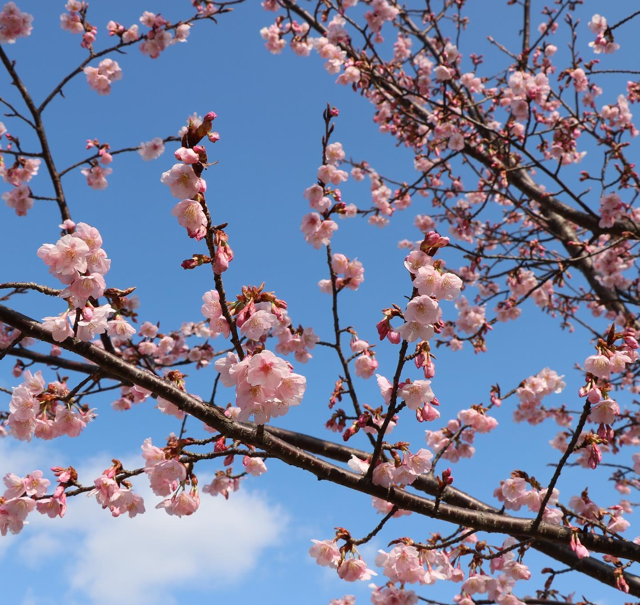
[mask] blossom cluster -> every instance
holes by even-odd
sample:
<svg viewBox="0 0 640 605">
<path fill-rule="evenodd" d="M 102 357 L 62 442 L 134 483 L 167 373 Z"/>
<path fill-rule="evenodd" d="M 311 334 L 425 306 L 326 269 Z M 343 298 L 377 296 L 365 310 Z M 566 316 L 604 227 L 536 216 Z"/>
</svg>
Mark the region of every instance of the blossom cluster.
<svg viewBox="0 0 640 605">
<path fill-rule="evenodd" d="M 142 455 L 145 460 L 145 471 L 148 475 L 152 491 L 158 496 L 167 497 L 155 508 L 162 508 L 170 515 L 174 515 L 179 517 L 191 515 L 198 509 L 200 501 L 197 483 L 194 476 L 188 476 L 187 469 L 177 456 L 168 454 L 162 449 L 152 445 L 151 439 L 147 438 L 142 445 Z M 191 488 L 187 491 L 186 482 L 191 482 Z"/>
<path fill-rule="evenodd" d="M 38 255 L 49 267 L 49 271 L 65 285 L 59 296 L 67 300 L 71 307 L 77 309 L 79 313 L 64 312 L 59 316 L 43 318 L 44 327 L 51 330 L 54 339 L 59 343 L 72 336 L 77 328 L 77 337 L 86 342 L 105 332 L 112 336 L 128 339 L 137 332 L 120 314 L 110 317 L 116 311 L 108 303 L 97 307 L 91 301 L 95 301 L 105 293 L 106 284 L 103 276 L 109 271 L 111 262 L 102 248 L 102 238 L 98 230 L 85 223 L 78 223 L 68 220 L 61 226 L 68 232 L 54 244 L 43 244 L 38 251 Z"/>
<path fill-rule="evenodd" d="M 559 376 L 555 371 L 545 367 L 536 375 L 525 379 L 517 389 L 516 394 L 520 401 L 514 413 L 514 421 L 519 422 L 525 421 L 533 425 L 538 424 L 548 417 L 555 415 L 558 421 L 564 424 L 571 421 L 571 417 L 566 415 L 559 415 L 542 407 L 542 399 L 554 393 L 558 394 L 562 392 L 566 386 L 563 380 L 564 376 Z"/>
<path fill-rule="evenodd" d="M 113 517 L 117 517 L 123 514 L 128 514 L 130 518 L 134 517 L 145 512 L 144 502 L 141 496 L 133 492 L 133 490 L 122 482 L 117 480 L 117 473 L 123 469 L 118 461 L 114 461 L 114 465 L 104 471 L 94 482 L 95 488 L 86 495 L 91 496 L 95 495 L 97 502 L 105 509 L 108 507 Z"/>
<path fill-rule="evenodd" d="M 360 580 L 365 581 L 378 574 L 367 568 L 365 561 L 356 554 L 352 552 L 354 556 L 350 557 L 344 556 L 337 544 L 336 540 L 328 540 L 320 541 L 313 539 L 314 545 L 310 548 L 309 553 L 316 561 L 317 564 L 322 566 L 336 569 L 340 578 L 349 582 L 354 582 Z"/>
<path fill-rule="evenodd" d="M 0 501 L 0 535 L 6 536 L 8 531 L 14 534 L 19 533 L 27 523 L 26 519 L 28 515 L 36 509 L 43 514 L 48 514 L 49 499 L 43 498 L 51 482 L 43 477 L 43 471 L 35 470 L 24 478 L 8 472 L 2 479 L 6 489 Z M 64 516 L 64 511 L 60 511 L 60 516 Z"/>
<path fill-rule="evenodd" d="M 615 43 L 607 22 L 606 18 L 598 14 L 594 14 L 588 24 L 589 29 L 596 35 L 596 39 L 588 44 L 596 54 L 612 54 L 620 48 L 619 44 Z"/>
<path fill-rule="evenodd" d="M 88 3 L 80 0 L 69 0 L 65 6 L 67 12 L 60 15 L 60 24 L 62 29 L 73 34 L 83 33 L 81 47 L 91 49 L 97 35 L 97 28 L 86 21 L 86 15 L 88 7 Z"/>
<path fill-rule="evenodd" d="M 306 387 L 306 378 L 293 372 L 291 366 L 284 360 L 278 357 L 268 350 L 252 355 L 246 355 L 241 362 L 236 353 L 229 353 L 215 363 L 215 368 L 220 374 L 220 380 L 225 387 L 236 387 L 236 403 L 240 410 L 237 420 L 246 421 L 253 415 L 256 424 L 265 424 L 273 417 L 278 417 L 286 414 L 291 406 L 296 406 L 301 403 Z"/>
<path fill-rule="evenodd" d="M 14 2 L 9 2 L 5 4 L 0 12 L 0 44 L 13 44 L 20 37 L 27 37 L 31 34 L 32 26 L 33 16 L 27 13 L 21 12 Z"/>
<path fill-rule="evenodd" d="M 122 79 L 122 71 L 116 61 L 106 58 L 101 61 L 97 67 L 88 66 L 83 69 L 86 76 L 89 87 L 97 92 L 101 95 L 108 95 L 111 91 L 111 84 L 116 81 Z"/>
<path fill-rule="evenodd" d="M 357 290 L 364 280 L 364 269 L 362 263 L 356 259 L 351 260 L 343 254 L 337 253 L 333 253 L 331 263 L 331 269 L 336 275 L 335 286 L 337 291 L 347 288 L 353 290 Z M 317 284 L 322 292 L 332 294 L 333 288 L 331 280 L 322 280 Z"/>
<path fill-rule="evenodd" d="M 473 406 L 468 409 L 459 411 L 456 419 L 450 419 L 446 426 L 437 431 L 426 430 L 426 436 L 427 444 L 435 451 L 441 454 L 443 458 L 454 463 L 458 462 L 460 458 L 471 458 L 475 453 L 475 448 L 471 445 L 474 441 L 476 433 L 487 433 L 496 428 L 498 424 L 497 420 L 486 413 L 487 409 L 480 406 Z"/>
<path fill-rule="evenodd" d="M 588 526 L 591 521 L 595 524 L 600 524 L 608 519 L 607 526 L 607 530 L 611 532 L 620 533 L 624 532 L 631 524 L 622 516 L 626 513 L 629 514 L 633 512 L 633 508 L 629 502 L 625 500 L 620 501 L 620 504 L 612 506 L 607 509 L 602 509 L 594 502 L 590 498 L 586 489 L 580 496 L 571 496 L 569 503 L 569 507 L 579 515 L 574 521 L 578 525 Z"/>
<path fill-rule="evenodd" d="M 150 161 L 158 158 L 163 154 L 165 149 L 163 140 L 159 137 L 157 137 L 147 142 L 141 142 L 138 152 L 144 161 Z"/>
<path fill-rule="evenodd" d="M 350 347 L 353 354 L 357 356 L 354 364 L 356 375 L 364 379 L 370 378 L 375 372 L 379 365 L 375 357 L 375 354 L 369 343 L 354 336 L 350 343 Z"/>
<path fill-rule="evenodd" d="M 330 185 L 337 186 L 348 179 L 348 173 L 338 168 L 346 156 L 341 144 L 337 142 L 326 145 L 323 164 L 318 168 L 318 182 L 305 190 L 304 196 L 309 202 L 310 207 L 316 211 L 308 214 L 303 217 L 301 229 L 305 236 L 305 240 L 318 250 L 322 245 L 328 245 L 334 231 L 338 229 L 338 225 L 330 217 L 332 211 L 345 213 L 345 205 L 341 200 L 341 194 L 339 189 L 331 189 Z M 325 118 L 337 115 L 337 110 L 327 110 Z M 336 202 L 335 207 L 331 198 Z"/>
<path fill-rule="evenodd" d="M 417 291 L 417 295 L 410 300 L 403 314 L 404 323 L 399 328 L 392 328 L 389 321 L 396 313 L 385 313 L 385 317 L 377 326 L 380 338 L 388 338 L 391 342 L 398 343 L 401 339 L 408 342 L 427 341 L 432 338 L 436 330 L 441 331 L 443 325 L 441 321 L 442 312 L 439 303 L 443 300 L 451 301 L 458 297 L 463 284 L 461 279 L 453 273 L 443 271 L 442 261 L 435 261 L 432 255 L 427 254 L 421 250 L 414 250 L 405 258 L 405 266 L 411 275 L 414 287 Z M 432 252 L 448 244 L 449 239 L 441 236 L 434 232 L 430 232 L 425 237 L 425 243 L 428 250 Z"/>
<path fill-rule="evenodd" d="M 377 464 L 372 474 L 372 480 L 375 485 L 379 485 L 387 488 L 397 485 L 403 486 L 410 485 L 417 479 L 420 474 L 427 473 L 431 468 L 431 461 L 433 454 L 428 450 L 423 448 L 412 454 L 405 449 L 402 460 L 397 456 L 393 462 L 382 462 Z M 348 463 L 350 468 L 356 472 L 364 474 L 369 470 L 369 462 L 361 460 L 355 456 L 352 456 Z"/>
<path fill-rule="evenodd" d="M 526 565 L 518 560 L 512 549 L 491 560 L 490 567 L 491 572 L 502 572 L 494 577 L 483 572 L 470 574 L 461 587 L 466 595 L 457 600 L 458 605 L 471 605 L 474 601 L 471 596 L 486 593 L 489 600 L 505 605 L 524 605 L 524 602 L 517 598 L 512 592 L 517 581 L 531 579 L 531 573 Z M 509 537 L 504 542 L 500 550 L 508 550 L 518 543 L 515 538 Z"/>
<path fill-rule="evenodd" d="M 6 167 L 0 155 L 0 176 L 2 176 L 3 180 L 13 186 L 11 190 L 2 194 L 2 198 L 4 199 L 7 206 L 13 209 L 18 216 L 26 216 L 27 212 L 33 207 L 34 201 L 32 197 L 31 190 L 27 184 L 38 172 L 40 164 L 40 159 L 17 156 L 12 166 Z M 4 129 L 4 125 L 0 124 L 0 134 Z"/>
<path fill-rule="evenodd" d="M 211 133 L 211 127 L 213 120 L 218 116 L 213 112 L 209 112 L 202 121 L 190 119 L 188 128 L 182 137 L 182 147 L 175 151 L 175 156 L 181 163 L 176 164 L 169 170 L 162 174 L 161 182 L 169 187 L 172 195 L 181 200 L 172 210 L 172 214 L 177 217 L 179 224 L 186 228 L 189 237 L 199 240 L 203 239 L 207 233 L 207 219 L 202 203 L 206 189 L 206 182 L 201 176 L 202 172 L 208 165 L 206 152 L 203 146 L 198 144 L 206 135 L 214 143 L 217 139 L 217 133 Z M 225 240 L 218 245 L 214 266 L 219 273 L 226 269 L 233 255 Z"/>
<path fill-rule="evenodd" d="M 512 477 L 504 481 L 500 481 L 500 486 L 494 491 L 494 495 L 499 501 L 503 503 L 506 509 L 517 511 L 523 506 L 527 506 L 531 512 L 539 512 L 543 501 L 546 496 L 548 490 L 535 485 L 535 481 L 516 471 L 512 473 Z M 548 501 L 543 514 L 543 520 L 549 523 L 558 524 L 562 522 L 562 511 L 558 508 L 550 508 L 558 503 L 559 491 L 554 489 L 551 496 Z M 531 484 L 532 488 L 528 489 Z"/>
<path fill-rule="evenodd" d="M 49 440 L 64 435 L 71 437 L 78 437 L 87 424 L 95 417 L 94 411 L 87 408 L 79 406 L 68 399 L 69 391 L 65 384 L 57 381 L 46 384 L 40 370 L 34 374 L 27 370 L 23 373 L 24 382 L 18 386 L 14 388 L 9 406 L 9 415 L 7 423 L 10 432 L 16 439 L 30 441 L 34 436 L 41 439 Z"/>
</svg>

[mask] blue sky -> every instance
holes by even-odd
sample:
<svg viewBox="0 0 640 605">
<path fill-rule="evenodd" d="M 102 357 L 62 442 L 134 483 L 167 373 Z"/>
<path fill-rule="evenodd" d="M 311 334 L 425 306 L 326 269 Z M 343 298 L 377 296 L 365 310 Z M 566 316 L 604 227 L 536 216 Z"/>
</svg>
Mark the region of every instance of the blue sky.
<svg viewBox="0 0 640 605">
<path fill-rule="evenodd" d="M 321 152 L 322 113 L 327 101 L 341 109 L 333 139 L 342 142 L 348 155 L 400 180 L 415 176 L 411 154 L 377 131 L 368 102 L 346 88 L 335 85 L 316 56 L 301 60 L 287 50 L 277 57 L 265 51 L 258 29 L 271 23 L 273 14 L 263 12 L 255 1 L 214 23 L 198 23 L 186 44 L 175 45 L 154 62 L 134 49 L 117 58 L 124 74 L 105 98 L 89 90 L 84 75 L 74 79 L 48 108 L 43 118 L 59 170 L 86 156 L 85 140 L 97 138 L 116 149 L 176 133 L 190 114 L 215 111 L 221 139 L 208 153 L 218 164 L 207 172 L 208 196 L 214 222 L 226 222 L 236 259 L 223 279 L 231 297 L 243 286 L 261 283 L 287 301 L 294 324 L 312 325 L 322 339 L 330 339 L 329 298 L 317 292 L 317 281 L 328 277 L 324 253 L 307 246 L 298 227 L 308 209 L 301 192 L 314 182 Z M 245 482 L 226 504 L 203 494 L 203 508 L 193 518 L 175 519 L 152 509 L 159 498 L 149 495 L 146 520 L 113 519 L 92 500 L 71 501 L 65 520 L 35 519 L 20 536 L 0 541 L 3 571 L 14 580 L 3 585 L 6 601 L 34 605 L 67 601 L 100 605 L 121 588 L 120 603 L 182 602 L 190 598 L 233 598 L 238 602 L 321 604 L 348 592 L 368 603 L 367 584 L 351 585 L 315 565 L 307 554 L 310 538 L 329 539 L 338 524 L 360 537 L 378 523 L 368 497 L 326 484 L 272 461 L 267 476 Z M 171 214 L 174 200 L 158 179 L 174 163 L 169 145 L 163 157 L 144 163 L 137 154 L 116 156 L 106 191 L 91 191 L 78 170 L 63 179 L 73 219 L 99 227 L 113 265 L 106 282 L 115 287 L 137 286 L 142 320 L 159 321 L 166 331 L 200 319 L 201 294 L 213 287 L 209 270 L 183 271 L 179 263 L 205 247 L 188 239 Z M 434 387 L 445 420 L 474 403 L 488 403 L 490 385 L 499 382 L 505 392 L 547 365 L 566 377 L 567 389 L 548 403 L 577 409 L 580 376 L 572 367 L 591 353 L 588 334 L 560 332 L 556 321 L 526 304 L 521 321 L 497 325 L 489 339 L 489 353 L 440 351 Z M 74 464 L 87 484 L 109 465 L 112 456 L 140 465 L 139 448 L 146 436 L 158 441 L 179 428 L 178 422 L 159 413 L 150 401 L 123 414 L 112 411 L 107 395 L 91 401 L 100 416 L 79 438 L 27 445 L 9 439 L 0 442 L 0 474 Z M 362 337 L 374 342 L 381 309 L 409 294 L 398 240 L 419 237 L 412 218 L 430 207 L 418 197 L 411 208 L 382 231 L 359 220 L 340 221 L 332 248 L 364 263 L 366 280 L 357 293 L 347 292 L 341 297 L 343 325 L 353 325 Z M 546 444 L 558 430 L 551 422 L 537 427 L 512 424 L 512 400 L 495 413 L 500 425 L 491 436 L 478 435 L 476 457 L 453 466 L 456 485 L 491 503 L 493 489 L 515 468 L 529 470 L 544 484 L 559 453 Z M 19 7 L 35 16 L 32 37 L 5 47 L 34 98 L 38 101 L 85 56 L 78 38 L 58 28 L 64 2 L 20 1 Z M 56 241 L 60 220 L 53 202 L 39 202 L 25 219 L 1 207 L 0 281 L 25 280 L 56 286 L 35 252 L 42 243 Z M 339 368 L 330 351 L 315 349 L 312 362 L 295 368 L 308 376 L 308 390 L 302 405 L 276 424 L 330 438 L 323 425 L 328 417 L 327 402 Z M 490 33 L 507 44 L 519 27 L 519 15 L 502 0 L 468 3 L 472 26 L 464 54 L 482 48 L 488 62 L 500 59 L 483 41 Z M 117 0 L 90 4 L 89 20 L 99 27 L 97 49 L 108 43 L 105 26 L 110 18 L 129 26 L 137 21 L 145 5 Z M 413 516 L 396 520 L 361 553 L 372 566 L 375 551 L 401 535 L 424 539 L 441 524 Z M 617 602 L 613 591 L 567 573 L 556 584 L 568 592 L 579 585 L 578 593 L 600 602 Z M 13 298 L 12 306 L 36 318 L 60 312 L 61 302 L 30 295 Z M 594 480 L 582 469 L 569 469 L 559 485 L 564 502 Z M 152 8 L 173 21 L 190 14 L 189 2 L 155 1 Z M 190 372 L 189 390 L 207 397 L 214 377 L 213 368 Z M 351 182 L 342 188 L 345 202 L 369 206 L 368 186 Z M 421 448 L 424 428 L 407 418 L 399 435 Z M 383 344 L 376 349 L 382 374 L 391 375 L 396 348 Z M 361 400 L 378 406 L 380 394 L 374 381 L 357 380 Z M 454 585 L 418 589 L 420 595 L 444 601 L 455 593 Z M 11 119 L 2 119 L 11 132 L 20 136 L 25 151 L 35 148 L 27 130 Z M 619 498 L 607 484 L 596 499 L 603 506 L 615 505 Z M 31 187 L 39 195 L 51 194 L 43 168 Z M 5 73 L 1 73 L 0 91 L 20 103 Z M 5 389 L 16 384 L 5 360 L 0 380 Z M 624 81 L 611 80 L 614 89 L 607 102 L 623 91 Z M 542 555 L 527 556 L 530 566 L 541 568 Z M 452 303 L 444 306 L 445 319 L 455 317 Z M 520 583 L 520 597 L 538 584 Z M 8 397 L 0 393 L 0 407 L 8 407 Z M 592 2 L 593 12 L 604 10 L 603 3 Z M 146 496 L 143 478 L 135 484 Z M 621 44 L 633 45 L 622 31 Z M 459 259 L 443 256 L 455 268 Z M 352 444 L 366 446 L 359 435 Z M 212 465 L 199 473 L 214 473 Z M 490 18 L 500 10 L 501 21 Z"/>
</svg>

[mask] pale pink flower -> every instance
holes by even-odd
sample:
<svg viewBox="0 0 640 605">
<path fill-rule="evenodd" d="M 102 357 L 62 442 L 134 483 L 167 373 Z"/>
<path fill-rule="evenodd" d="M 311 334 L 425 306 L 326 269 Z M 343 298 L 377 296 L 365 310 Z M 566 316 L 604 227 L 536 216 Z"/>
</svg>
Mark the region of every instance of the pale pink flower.
<svg viewBox="0 0 640 605">
<path fill-rule="evenodd" d="M 267 468 L 265 463 L 263 459 L 258 457 L 245 456 L 243 459 L 243 465 L 246 472 L 253 476 L 259 476 L 267 472 Z"/>
<path fill-rule="evenodd" d="M 240 329 L 241 333 L 251 340 L 260 340 L 263 336 L 267 335 L 272 328 L 277 324 L 277 319 L 275 315 L 265 310 L 258 310 L 251 315 L 242 325 Z"/>
<path fill-rule="evenodd" d="M 290 371 L 285 361 L 275 356 L 271 351 L 266 350 L 254 356 L 249 361 L 248 368 L 247 381 L 253 386 L 263 386 L 268 389 L 275 389 Z"/>
<path fill-rule="evenodd" d="M 84 68 L 84 72 L 87 77 L 87 81 L 91 89 L 96 91 L 102 95 L 110 94 L 112 82 L 122 79 L 122 72 L 117 62 L 110 59 L 104 59 L 99 64 L 97 68 L 89 66 Z"/>
<path fill-rule="evenodd" d="M 165 500 L 156 506 L 156 509 L 163 508 L 170 515 L 174 515 L 180 517 L 185 516 L 189 516 L 198 510 L 200 501 L 197 488 L 190 493 L 183 491 L 178 495 Z"/>
<path fill-rule="evenodd" d="M 222 495 L 228 500 L 230 490 L 234 490 L 234 480 L 224 473 L 219 473 L 210 484 L 203 487 L 202 491 L 213 496 Z"/>
<path fill-rule="evenodd" d="M 599 403 L 592 407 L 590 415 L 590 420 L 595 423 L 612 425 L 620 411 L 619 405 L 614 401 L 610 399 L 606 399 L 599 402 Z"/>
<path fill-rule="evenodd" d="M 99 273 L 92 273 L 88 275 L 78 275 L 69 286 L 60 293 L 60 297 L 70 299 L 74 307 L 78 308 L 84 306 L 90 298 L 98 299 L 103 295 L 106 288 L 106 283 L 103 276 Z"/>
<path fill-rule="evenodd" d="M 7 500 L 20 497 L 26 492 L 26 480 L 12 473 L 8 473 L 4 476 L 3 481 L 7 489 L 4 491 L 3 497 Z"/>
<path fill-rule="evenodd" d="M 451 69 L 441 65 L 440 65 L 434 70 L 434 74 L 437 82 L 443 82 L 452 79 L 452 71 Z"/>
<path fill-rule="evenodd" d="M 108 185 L 106 177 L 114 171 L 110 168 L 106 168 L 98 165 L 96 165 L 88 169 L 84 169 L 80 172 L 86 177 L 88 186 L 96 190 L 104 190 Z"/>
<path fill-rule="evenodd" d="M 355 369 L 356 375 L 364 379 L 369 379 L 374 373 L 377 369 L 379 365 L 377 361 L 374 357 L 365 354 L 358 357 L 355 362 Z"/>
<path fill-rule="evenodd" d="M 184 200 L 193 197 L 199 192 L 204 191 L 204 181 L 197 177 L 191 166 L 183 164 L 175 164 L 170 170 L 163 173 L 161 179 L 162 183 L 170 187 L 171 193 L 174 197 Z"/>
<path fill-rule="evenodd" d="M 340 551 L 335 541 L 329 540 L 320 541 L 313 539 L 311 541 L 315 544 L 308 550 L 311 557 L 315 558 L 318 565 L 325 566 L 336 567 L 340 559 Z"/>
<path fill-rule="evenodd" d="M 52 273 L 64 276 L 74 276 L 76 272 L 83 273 L 87 270 L 87 265 L 86 256 L 89 251 L 87 244 L 82 240 L 72 235 L 64 235 L 55 245 L 45 244 L 40 247 L 37 254 L 50 268 Z"/>
<path fill-rule="evenodd" d="M 109 503 L 109 507 L 114 517 L 127 513 L 131 519 L 132 518 L 139 514 L 143 514 L 145 510 L 143 498 L 139 495 L 134 493 L 131 489 L 121 488 L 112 497 Z"/>
<path fill-rule="evenodd" d="M 172 215 L 177 217 L 179 224 L 187 229 L 189 237 L 194 238 L 199 241 L 206 236 L 207 228 L 207 219 L 200 203 L 190 199 L 185 199 L 177 204 L 172 211 Z"/>
<path fill-rule="evenodd" d="M 598 355 L 592 355 L 585 360 L 584 367 L 586 371 L 599 378 L 603 378 L 608 379 L 611 371 L 611 365 L 608 357 L 599 353 Z"/>
<path fill-rule="evenodd" d="M 164 450 L 152 445 L 151 438 L 147 438 L 143 443 L 141 447 L 142 451 L 142 457 L 146 460 L 145 467 L 151 467 L 165 460 Z"/>
<path fill-rule="evenodd" d="M 111 336 L 119 337 L 124 340 L 128 340 L 137 333 L 136 332 L 135 328 L 125 320 L 122 316 L 118 315 L 111 320 L 107 322 L 107 333 Z"/>
<path fill-rule="evenodd" d="M 157 137 L 147 142 L 142 142 L 138 151 L 143 160 L 148 161 L 156 159 L 163 154 L 165 149 L 163 140 L 159 137 Z"/>
<path fill-rule="evenodd" d="M 184 419 L 185 415 L 184 411 L 179 409 L 176 405 L 163 398 L 158 397 L 156 407 L 163 413 L 168 415 L 173 416 L 180 420 Z"/>
<path fill-rule="evenodd" d="M 381 375 L 377 374 L 377 382 L 381 392 L 381 394 L 387 404 L 389 403 L 393 387 L 392 383 L 385 377 Z"/>
<path fill-rule="evenodd" d="M 394 482 L 395 466 L 391 463 L 380 463 L 374 470 L 372 476 L 373 485 L 379 485 L 383 487 L 388 488 L 392 486 Z"/>
<path fill-rule="evenodd" d="M 0 13 L 0 44 L 11 44 L 15 43 L 16 39 L 20 37 L 28 37 L 32 30 L 32 26 L 33 16 L 27 13 L 22 13 L 14 2 L 7 2 Z"/>
<path fill-rule="evenodd" d="M 409 409 L 416 410 L 423 406 L 426 403 L 430 403 L 435 397 L 430 385 L 431 385 L 431 381 L 427 380 L 418 380 L 414 382 L 405 384 L 399 392 L 399 396 L 404 400 Z"/>
<path fill-rule="evenodd" d="M 34 499 L 27 497 L 21 497 L 8 500 L 0 507 L 5 510 L 8 515 L 21 522 L 25 521 L 29 513 L 35 509 L 36 503 Z"/>
<path fill-rule="evenodd" d="M 24 184 L 15 187 L 9 191 L 2 194 L 2 198 L 4 199 L 7 206 L 15 210 L 16 215 L 21 216 L 26 216 L 27 212 L 34 206 L 34 200 L 30 197 L 31 192 L 28 186 Z"/>
<path fill-rule="evenodd" d="M 114 310 L 110 305 L 106 304 L 92 309 L 86 307 L 83 310 L 80 321 L 78 323 L 78 338 L 85 342 L 89 342 L 95 338 L 95 336 L 106 332 L 108 327 L 108 317 Z"/>
<path fill-rule="evenodd" d="M 157 461 L 153 466 L 146 466 L 145 471 L 149 476 L 150 484 L 151 488 L 156 495 L 163 496 L 167 496 L 176 490 L 180 482 L 186 480 L 186 467 L 176 459 Z"/>
<path fill-rule="evenodd" d="M 23 422 L 28 421 L 35 417 L 40 409 L 40 404 L 34 397 L 30 390 L 23 384 L 15 388 L 13 392 L 9 407 L 10 412 L 14 419 Z"/>
<path fill-rule="evenodd" d="M 73 330 L 68 318 L 70 313 L 66 312 L 61 315 L 53 317 L 47 317 L 43 318 L 43 328 L 52 332 L 53 339 L 57 342 L 62 342 L 69 337 L 73 337 Z"/>
<path fill-rule="evenodd" d="M 64 406 L 57 406 L 55 417 L 55 428 L 58 434 L 61 435 L 65 434 L 71 437 L 78 437 L 82 431 L 86 426 L 87 422 L 87 418 L 76 410 L 68 408 Z"/>
<path fill-rule="evenodd" d="M 361 474 L 365 474 L 370 466 L 368 462 L 363 461 L 356 457 L 357 456 L 352 455 L 350 460 L 348 462 L 349 467 L 356 472 Z M 640 456 L 640 454 L 637 455 Z"/>
<path fill-rule="evenodd" d="M 366 563 L 361 559 L 349 558 L 351 559 L 346 559 L 338 566 L 337 571 L 340 578 L 349 582 L 354 582 L 360 580 L 370 580 L 372 576 L 376 576 L 377 573 L 367 568 Z"/>
<path fill-rule="evenodd" d="M 415 321 L 405 323 L 395 330 L 399 334 L 402 339 L 408 342 L 413 342 L 417 340 L 428 340 L 432 338 L 435 332 L 431 325 L 425 325 Z"/>
</svg>

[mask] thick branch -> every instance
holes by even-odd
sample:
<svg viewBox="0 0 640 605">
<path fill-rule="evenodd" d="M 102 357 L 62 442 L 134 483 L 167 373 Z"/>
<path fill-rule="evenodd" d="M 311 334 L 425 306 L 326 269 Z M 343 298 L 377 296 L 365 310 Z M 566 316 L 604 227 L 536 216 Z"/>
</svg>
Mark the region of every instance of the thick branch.
<svg viewBox="0 0 640 605">
<path fill-rule="evenodd" d="M 192 415 L 226 436 L 262 449 L 286 463 L 311 473 L 321 480 L 325 480 L 387 501 L 402 509 L 483 531 L 543 539 L 568 545 L 572 537 L 572 530 L 542 522 L 535 532 L 531 530 L 531 519 L 508 517 L 497 514 L 469 509 L 442 503 L 436 508 L 435 502 L 396 488 L 389 489 L 374 485 L 354 473 L 319 459 L 264 430 L 241 424 L 228 418 L 220 408 L 209 406 L 182 391 L 172 384 L 154 375 L 132 366 L 119 358 L 93 345 L 73 339 L 67 339 L 59 346 L 82 356 L 95 363 L 106 372 L 146 388 L 174 404 L 180 409 Z M 640 561 L 640 546 L 626 540 L 617 540 L 608 537 L 586 533 L 580 535 L 581 542 L 590 550 L 634 561 Z M 0 320 L 18 329 L 24 334 L 53 344 L 52 334 L 39 323 L 7 307 L 0 305 Z"/>
</svg>

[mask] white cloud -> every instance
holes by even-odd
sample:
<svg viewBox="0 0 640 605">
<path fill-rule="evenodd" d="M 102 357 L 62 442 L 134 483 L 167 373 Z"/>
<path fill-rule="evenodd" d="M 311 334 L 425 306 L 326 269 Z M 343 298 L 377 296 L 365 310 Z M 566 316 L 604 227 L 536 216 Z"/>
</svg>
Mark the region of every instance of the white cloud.
<svg viewBox="0 0 640 605">
<path fill-rule="evenodd" d="M 20 565 L 37 570 L 49 564 L 53 556 L 66 564 L 59 577 L 65 584 L 59 594 L 69 602 L 81 602 L 85 605 L 112 605 L 115 593 L 119 605 L 150 605 L 175 603 L 179 590 L 188 590 L 196 581 L 199 590 L 214 589 L 240 581 L 257 565 L 266 548 L 277 544 L 288 519 L 279 507 L 267 501 L 264 495 L 246 488 L 257 480 L 243 482 L 240 492 L 232 493 L 229 500 L 202 494 L 200 509 L 191 517 L 177 518 L 153 507 L 163 499 L 151 494 L 145 475 L 134 478 L 134 489 L 145 498 L 146 513 L 133 519 L 126 517 L 114 518 L 92 498 L 81 496 L 69 499 L 65 519 L 52 519 L 33 513 L 29 518 L 30 523 L 19 536 L 0 540 L 0 548 L 15 548 L 16 557 L 12 558 L 12 567 Z M 19 473 L 50 466 L 52 460 L 46 445 L 36 455 L 24 453 L 25 460 L 15 453 L 7 469 Z M 87 485 L 110 464 L 110 457 L 106 454 L 96 456 L 78 469 L 80 480 Z M 125 462 L 125 468 L 133 468 L 143 460 L 138 455 Z M 41 602 L 31 591 L 25 597 L 25 604 Z M 207 479 L 200 475 L 201 486 Z"/>
<path fill-rule="evenodd" d="M 147 513 L 134 519 L 122 518 L 114 519 L 93 500 L 82 504 L 93 507 L 93 511 L 86 514 L 85 519 L 92 518 L 90 524 L 78 529 L 84 534 L 74 546 L 74 557 L 70 562 L 70 585 L 73 592 L 82 592 L 93 605 L 112 605 L 114 584 L 118 584 L 118 605 L 140 605 L 167 602 L 167 592 L 186 588 L 197 579 L 199 588 L 204 589 L 237 581 L 252 569 L 263 550 L 276 542 L 282 515 L 257 494 L 237 492 L 227 501 L 204 494 L 198 512 L 190 517 L 176 518 L 152 507 L 161 500 L 144 490 Z"/>
</svg>

